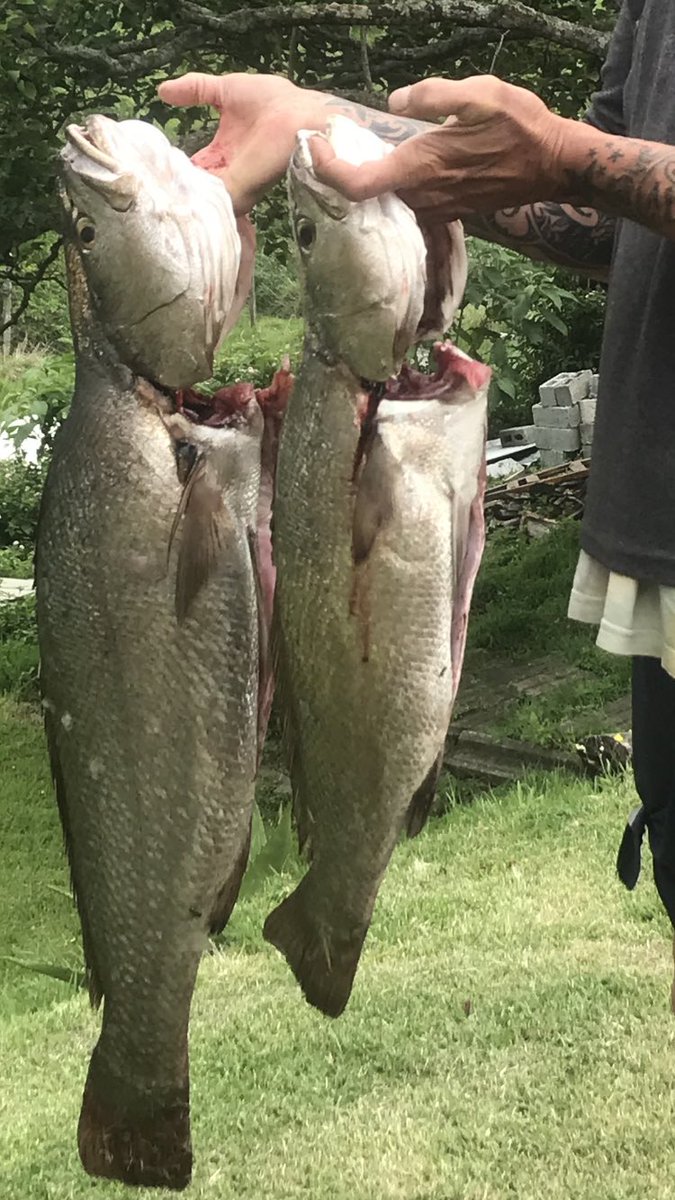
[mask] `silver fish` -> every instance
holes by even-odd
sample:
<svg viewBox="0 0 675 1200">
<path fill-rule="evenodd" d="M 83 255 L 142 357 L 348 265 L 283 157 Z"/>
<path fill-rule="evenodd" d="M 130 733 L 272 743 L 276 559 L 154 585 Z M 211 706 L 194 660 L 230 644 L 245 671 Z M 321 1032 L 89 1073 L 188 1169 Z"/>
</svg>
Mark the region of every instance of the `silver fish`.
<svg viewBox="0 0 675 1200">
<path fill-rule="evenodd" d="M 483 546 L 483 494 L 488 370 L 447 344 L 436 347 L 437 372 L 427 377 L 408 367 L 379 385 L 401 367 L 401 357 L 422 329 L 443 323 L 460 300 L 466 274 L 461 228 L 425 241 L 410 211 L 394 196 L 352 205 L 316 182 L 301 143 L 289 169 L 289 193 L 306 288 L 306 338 L 303 361 L 285 419 L 280 445 L 274 513 L 274 551 L 277 568 L 274 633 L 280 702 L 283 711 L 299 836 L 312 864 L 297 888 L 266 920 L 264 936 L 286 956 L 308 1001 L 333 1017 L 341 1014 L 347 1002 L 382 877 L 402 829 L 413 835 L 422 828 L 432 802 L 460 674 L 471 593 Z M 372 134 L 342 124 L 328 134 L 341 144 L 338 154 L 373 155 Z M 454 273 L 446 252 L 452 244 L 458 249 Z"/>
<path fill-rule="evenodd" d="M 136 1184 L 183 1188 L 191 1176 L 188 1052 L 188 1021 L 198 966 L 210 932 L 223 928 L 235 902 L 248 852 L 258 750 L 258 686 L 261 669 L 260 609 L 255 544 L 258 514 L 263 417 L 250 384 L 222 395 L 218 417 L 203 423 L 178 396 L 156 387 L 166 340 L 151 318 L 153 277 L 164 304 L 164 321 L 206 308 L 190 357 L 196 371 L 206 328 L 219 324 L 228 303 L 221 280 L 217 314 L 174 288 L 172 272 L 188 262 L 186 246 L 208 239 L 210 226 L 172 243 L 181 261 L 163 260 L 158 244 L 145 260 L 143 286 L 132 274 L 120 274 L 106 250 L 92 263 L 80 182 L 68 151 L 63 192 L 69 290 L 77 369 L 72 410 L 57 435 L 42 503 L 37 546 L 36 580 L 43 705 L 53 772 L 80 916 L 91 1000 L 104 1005 L 101 1033 L 89 1066 L 78 1130 L 79 1155 L 88 1173 Z M 109 207 L 112 167 L 106 158 L 101 167 L 104 187 L 96 217 L 95 241 L 107 248 L 110 228 L 130 214 Z M 154 383 L 132 373 L 127 364 L 138 362 L 136 335 L 143 328 L 143 361 L 153 365 Z M 173 360 L 183 382 L 185 359 L 178 345 Z M 119 257 L 124 260 L 126 243 L 120 226 Z"/>
</svg>

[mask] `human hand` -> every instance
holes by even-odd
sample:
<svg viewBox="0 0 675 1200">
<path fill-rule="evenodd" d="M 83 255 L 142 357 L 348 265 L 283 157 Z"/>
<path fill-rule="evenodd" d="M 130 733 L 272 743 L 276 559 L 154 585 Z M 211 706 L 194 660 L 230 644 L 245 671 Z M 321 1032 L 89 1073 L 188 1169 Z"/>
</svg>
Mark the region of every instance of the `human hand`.
<svg viewBox="0 0 675 1200">
<path fill-rule="evenodd" d="M 443 125 L 405 141 L 384 158 L 356 167 L 335 158 L 330 145 L 322 139 L 313 139 L 309 144 L 318 178 L 353 200 L 361 200 L 388 191 L 398 191 L 420 217 L 428 221 L 448 221 L 475 213 L 484 213 L 541 200 L 563 198 L 562 148 L 567 122 L 553 114 L 535 94 L 490 76 L 478 76 L 461 81 L 429 79 L 392 93 L 389 103 L 390 110 L 401 116 L 427 119 L 442 116 L 448 118 Z"/>
<path fill-rule="evenodd" d="M 284 175 L 294 148 L 296 133 L 301 127 L 320 128 L 327 114 L 317 106 L 315 93 L 303 90 L 281 76 L 240 73 L 218 76 L 190 73 L 176 79 L 163 82 L 158 89 L 159 98 L 168 104 L 184 106 L 210 105 L 220 111 L 220 125 L 212 142 L 194 156 L 194 161 L 222 178 L 231 196 L 237 215 L 246 213 L 265 191 Z"/>
</svg>

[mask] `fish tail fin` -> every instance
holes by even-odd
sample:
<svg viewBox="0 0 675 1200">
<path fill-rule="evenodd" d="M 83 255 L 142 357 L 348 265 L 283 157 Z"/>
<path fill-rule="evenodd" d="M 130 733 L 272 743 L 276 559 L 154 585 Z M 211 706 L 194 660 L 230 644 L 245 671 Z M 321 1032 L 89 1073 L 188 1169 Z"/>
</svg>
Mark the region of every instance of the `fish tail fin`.
<svg viewBox="0 0 675 1200">
<path fill-rule="evenodd" d="M 369 921 L 343 931 L 323 928 L 312 909 L 305 878 L 296 889 L 268 916 L 263 929 L 264 938 L 285 956 L 298 982 L 307 1001 L 326 1015 L 335 1018 L 341 1015 L 347 1005 L 368 927 Z"/>
<path fill-rule="evenodd" d="M 161 1187 L 182 1191 L 191 1181 L 192 1159 L 187 1058 L 185 1082 L 171 1095 L 165 1094 L 155 1101 L 146 1095 L 136 1093 L 106 1065 L 97 1046 L 93 1052 L 86 1081 L 78 1129 L 78 1145 L 81 1162 L 86 1172 L 92 1176 L 117 1180 L 132 1186 Z"/>
</svg>

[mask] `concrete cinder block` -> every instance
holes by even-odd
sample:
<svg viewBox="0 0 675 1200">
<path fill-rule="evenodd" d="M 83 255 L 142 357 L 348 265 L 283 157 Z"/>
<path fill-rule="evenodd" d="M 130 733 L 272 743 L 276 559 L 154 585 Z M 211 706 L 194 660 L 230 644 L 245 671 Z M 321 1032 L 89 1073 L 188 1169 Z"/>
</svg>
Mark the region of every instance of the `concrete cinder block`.
<svg viewBox="0 0 675 1200">
<path fill-rule="evenodd" d="M 539 449 L 552 450 L 557 450 L 562 452 L 578 450 L 580 443 L 579 428 L 563 429 L 538 426 L 536 430 L 536 442 Z"/>
<path fill-rule="evenodd" d="M 588 396 L 592 374 L 589 369 L 574 374 L 570 374 L 564 382 L 555 386 L 556 405 L 574 405 Z"/>
<path fill-rule="evenodd" d="M 542 470 L 561 465 L 566 461 L 564 453 L 556 450 L 550 450 L 542 449 L 540 452 L 540 462 Z"/>
<path fill-rule="evenodd" d="M 591 444 L 593 440 L 594 426 L 592 423 L 582 423 L 580 427 L 580 435 L 582 444 Z"/>
<path fill-rule="evenodd" d="M 581 456 L 583 459 L 587 459 L 591 458 L 592 452 L 592 444 L 582 444 L 581 449 Z"/>
<path fill-rule="evenodd" d="M 580 401 L 579 406 L 580 419 L 582 424 L 592 424 L 595 420 L 597 403 L 597 399 L 593 398 L 588 398 Z"/>
<path fill-rule="evenodd" d="M 574 405 L 560 407 L 538 404 L 532 406 L 532 413 L 535 427 L 544 426 L 550 428 L 573 428 L 579 425 L 580 421 L 579 405 Z"/>
<path fill-rule="evenodd" d="M 557 386 L 562 385 L 566 380 L 568 376 L 564 373 L 559 373 L 558 375 L 547 381 L 539 387 L 540 402 L 542 406 L 554 406 L 556 403 L 555 395 Z"/>
<path fill-rule="evenodd" d="M 500 439 L 502 446 L 506 447 L 511 446 L 527 445 L 535 442 L 535 429 L 533 425 L 527 425 L 528 426 L 511 427 L 500 432 Z"/>
<path fill-rule="evenodd" d="M 589 389 L 589 396 L 593 398 L 597 398 L 598 393 L 599 375 L 597 374 L 592 374 Z"/>
</svg>

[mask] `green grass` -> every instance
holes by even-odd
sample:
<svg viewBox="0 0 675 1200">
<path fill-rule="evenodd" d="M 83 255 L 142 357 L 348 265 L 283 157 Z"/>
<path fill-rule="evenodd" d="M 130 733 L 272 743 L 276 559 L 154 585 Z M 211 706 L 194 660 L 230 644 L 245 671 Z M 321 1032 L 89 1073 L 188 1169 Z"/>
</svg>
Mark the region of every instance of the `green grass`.
<svg viewBox="0 0 675 1200">
<path fill-rule="evenodd" d="M 204 961 L 195 999 L 191 1043 L 195 1173 L 190 1195 L 201 1200 L 457 1200 L 640 1200 L 674 1195 L 672 1058 L 675 1028 L 668 1010 L 670 959 L 667 924 L 647 878 L 630 897 L 617 883 L 612 869 L 617 841 L 632 795 L 628 782 L 598 787 L 551 777 L 480 798 L 472 807 L 455 807 L 414 842 L 401 845 L 386 877 L 348 1012 L 332 1024 L 305 1005 L 283 961 L 261 941 L 260 925 L 271 904 L 292 886 L 293 874 L 275 877 L 235 912 L 224 950 Z M 20 1200 L 80 1200 L 131 1195 L 118 1185 L 94 1184 L 80 1170 L 74 1140 L 83 1079 L 98 1023 L 82 997 L 55 983 L 5 969 L 0 1036 L 0 1196 Z M 74 924 L 67 901 L 46 886 L 66 884 L 39 725 L 25 710 L 5 701 L 0 728 L 3 831 L 0 872 L 3 945 L 18 955 L 64 960 Z"/>
<path fill-rule="evenodd" d="M 551 658 L 551 689 L 537 696 L 516 701 L 507 707 L 495 733 L 540 744 L 564 746 L 572 742 L 585 717 L 595 716 L 605 705 L 626 695 L 629 690 L 630 660 L 605 653 L 595 646 L 596 629 L 567 619 L 567 607 L 579 551 L 579 522 L 565 519 L 545 538 L 531 541 L 523 531 L 498 530 L 489 537 L 477 582 L 470 616 L 467 649 L 467 670 L 475 663 L 477 671 L 485 654 L 524 664 L 536 659 Z M 581 677 L 556 685 L 556 668 L 570 664 L 583 670 Z M 614 732 L 588 729 L 584 732 Z"/>
<path fill-rule="evenodd" d="M 41 1009 L 64 998 L 63 985 L 19 971 L 7 958 L 27 959 L 75 963 L 80 960 L 79 931 L 72 904 L 63 892 L 70 888 L 39 713 L 0 695 L 0 1020 Z"/>
</svg>

